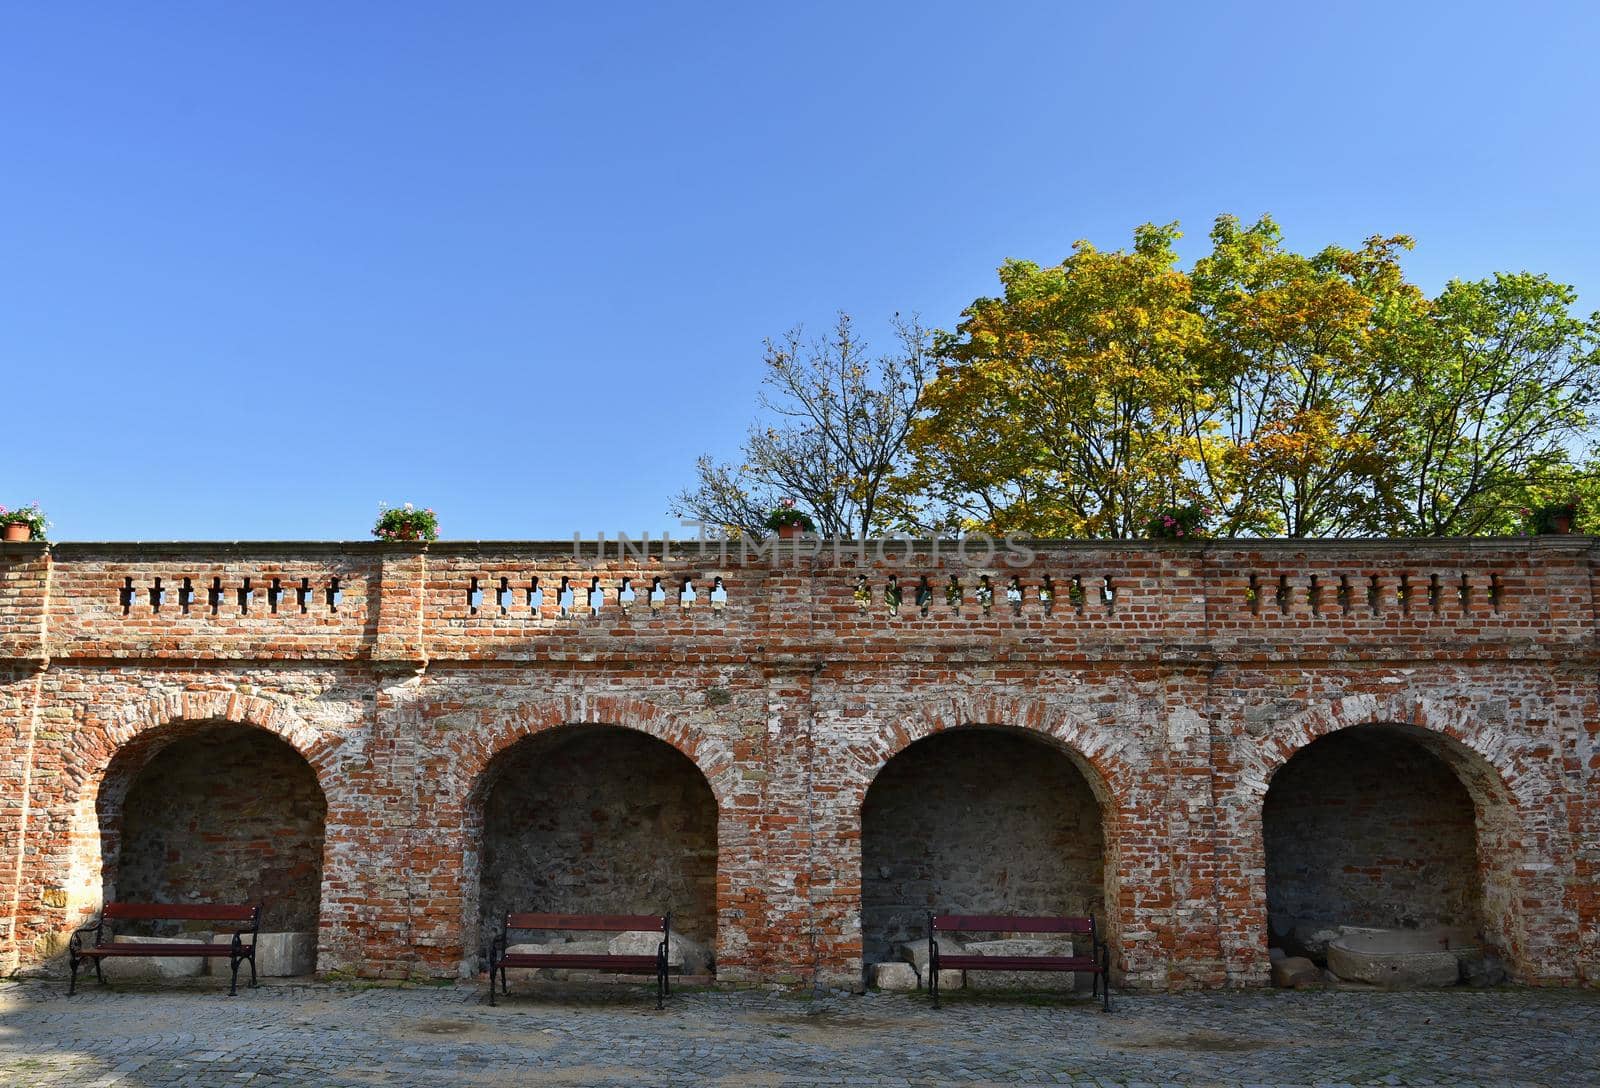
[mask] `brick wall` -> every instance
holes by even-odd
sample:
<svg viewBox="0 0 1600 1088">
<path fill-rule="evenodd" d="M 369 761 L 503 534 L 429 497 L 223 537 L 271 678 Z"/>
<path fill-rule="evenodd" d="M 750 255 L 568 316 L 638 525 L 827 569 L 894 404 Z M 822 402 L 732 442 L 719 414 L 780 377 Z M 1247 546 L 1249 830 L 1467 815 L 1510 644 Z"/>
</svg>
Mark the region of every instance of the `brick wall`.
<svg viewBox="0 0 1600 1088">
<path fill-rule="evenodd" d="M 1299 750 L 1340 731 L 1388 722 L 1453 776 L 1473 803 L 1477 849 L 1476 894 L 1487 938 L 1527 982 L 1592 981 L 1600 972 L 1600 699 L 1592 541 L 1567 537 L 1520 540 L 1038 544 L 1012 558 L 928 542 L 750 556 L 679 545 L 622 553 L 563 544 L 0 545 L 0 969 L 50 969 L 71 926 L 100 902 L 107 858 L 96 808 L 127 784 L 126 768 L 204 723 L 233 723 L 275 735 L 296 752 L 326 801 L 319 913 L 319 966 L 377 976 L 446 976 L 476 969 L 492 828 L 486 809 L 505 754 L 586 725 L 618 727 L 660 741 L 697 767 L 715 804 L 714 942 L 721 979 L 859 985 L 875 919 L 863 917 L 863 807 L 877 775 L 919 740 L 956 727 L 987 724 L 1029 735 L 1068 755 L 1099 808 L 1108 928 L 1125 985 L 1162 988 L 1262 984 L 1267 977 L 1268 843 L 1262 819 L 1269 785 Z M 1022 828 L 997 862 L 1036 872 L 1051 826 L 1012 820 Z M 628 819 L 630 801 L 600 788 L 598 810 Z M 606 772 L 622 782 L 650 760 L 647 747 Z M 577 791 L 561 803 L 565 828 L 581 824 Z M 593 579 L 606 594 L 596 617 L 585 606 Z M 616 596 L 627 578 L 637 599 L 625 613 Z M 574 588 L 573 609 L 561 615 L 561 579 Z M 902 591 L 898 610 L 884 597 L 893 575 Z M 1005 596 L 1013 575 L 1024 592 L 1015 608 Z M 1024 787 L 997 783 L 1002 804 Z M 647 602 L 659 577 L 663 608 Z"/>
</svg>

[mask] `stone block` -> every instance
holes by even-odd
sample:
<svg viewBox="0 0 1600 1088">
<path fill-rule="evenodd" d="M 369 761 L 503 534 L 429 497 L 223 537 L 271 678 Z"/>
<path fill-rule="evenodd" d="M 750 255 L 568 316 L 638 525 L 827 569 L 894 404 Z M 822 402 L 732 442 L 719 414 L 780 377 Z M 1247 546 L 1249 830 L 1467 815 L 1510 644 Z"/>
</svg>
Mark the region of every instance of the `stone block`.
<svg viewBox="0 0 1600 1088">
<path fill-rule="evenodd" d="M 1472 955 L 1461 959 L 1461 981 L 1472 987 L 1489 987 L 1501 985 L 1507 981 L 1507 974 L 1502 961 L 1495 955 Z"/>
<path fill-rule="evenodd" d="M 141 981 L 197 978 L 205 973 L 209 960 L 197 957 L 153 957 L 107 958 L 103 964 L 103 972 L 107 981 Z M 188 944 L 209 942 L 213 936 L 208 933 L 188 933 L 180 937 L 167 938 L 121 935 L 114 937 L 115 944 Z M 92 964 L 82 964 L 80 968 L 80 980 L 86 970 L 92 976 L 94 969 Z"/>
<path fill-rule="evenodd" d="M 902 943 L 898 949 L 899 960 L 912 964 L 919 978 L 927 979 L 929 967 L 929 943 L 926 938 Z M 954 938 L 942 935 L 938 941 L 942 955 L 967 955 L 967 946 Z"/>
<path fill-rule="evenodd" d="M 606 939 L 570 940 L 555 940 L 544 942 L 533 942 L 510 945 L 507 950 L 508 954 L 543 954 L 596 955 L 607 954 L 610 950 L 610 941 Z"/>
<path fill-rule="evenodd" d="M 1076 974 L 1064 972 L 999 971 L 969 971 L 966 976 L 967 987 L 976 990 L 1011 990 L 1015 989 L 1071 991 L 1092 986 L 1093 976 L 1085 974 L 1080 981 Z M 1074 943 L 1071 939 L 1037 937 L 1029 938 L 1018 937 L 967 943 L 967 954 L 991 956 L 1070 956 L 1074 954 Z"/>
<path fill-rule="evenodd" d="M 1320 987 L 1325 984 L 1325 979 L 1321 968 L 1306 957 L 1285 957 L 1272 965 L 1272 981 L 1276 987 L 1300 989 Z"/>
<path fill-rule="evenodd" d="M 710 973 L 713 959 L 705 945 L 674 931 L 669 939 L 668 958 L 669 967 L 676 969 L 681 973 L 698 975 Z M 662 936 L 658 931 L 631 931 L 617 935 L 608 941 L 605 950 L 614 955 L 655 955 Z"/>
<path fill-rule="evenodd" d="M 1460 951 L 1437 947 L 1433 934 L 1426 931 L 1376 930 L 1352 930 L 1328 944 L 1328 967 L 1344 980 L 1395 988 L 1435 987 L 1454 985 L 1461 975 Z"/>
<path fill-rule="evenodd" d="M 310 975 L 316 971 L 316 934 L 309 932 L 263 932 L 258 935 L 256 942 L 256 966 L 258 975 L 264 977 L 286 977 Z M 228 970 L 226 960 L 212 963 L 212 972 L 216 974 L 219 963 L 224 971 Z"/>
<path fill-rule="evenodd" d="M 598 938 L 570 940 L 558 937 L 545 941 L 510 945 L 507 951 L 511 954 L 543 954 L 602 955 L 611 953 L 612 938 Z M 519 980 L 541 979 L 548 981 L 587 981 L 593 979 L 615 979 L 617 975 L 607 972 L 594 972 L 576 969 L 560 968 L 507 968 L 506 975 L 509 983 L 514 984 Z M 660 938 L 658 934 L 647 952 L 634 954 L 652 954 Z"/>
<path fill-rule="evenodd" d="M 877 989 L 889 991 L 917 991 L 921 986 L 921 979 L 912 964 L 905 962 L 884 962 L 873 966 L 873 984 Z"/>
<path fill-rule="evenodd" d="M 1290 944 L 1301 956 L 1319 961 L 1326 960 L 1328 945 L 1342 934 L 1347 927 L 1333 926 L 1306 926 L 1295 929 L 1290 938 Z"/>
</svg>

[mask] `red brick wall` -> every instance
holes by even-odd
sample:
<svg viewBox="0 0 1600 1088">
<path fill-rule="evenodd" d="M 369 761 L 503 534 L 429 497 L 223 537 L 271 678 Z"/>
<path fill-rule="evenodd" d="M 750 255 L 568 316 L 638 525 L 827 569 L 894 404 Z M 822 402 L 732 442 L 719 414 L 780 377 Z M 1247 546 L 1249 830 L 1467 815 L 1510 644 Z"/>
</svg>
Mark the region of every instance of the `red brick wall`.
<svg viewBox="0 0 1600 1088">
<path fill-rule="evenodd" d="M 1108 915 L 1119 973 L 1134 987 L 1258 985 L 1266 979 L 1267 884 L 1262 809 L 1269 781 L 1300 749 L 1331 732 L 1377 722 L 1405 723 L 1461 783 L 1475 807 L 1483 926 L 1519 977 L 1532 981 L 1592 980 L 1600 959 L 1600 700 L 1592 542 L 1569 537 L 1503 541 L 1371 541 L 1035 545 L 1023 562 L 893 542 L 865 553 L 741 557 L 680 545 L 622 557 L 564 544 L 0 545 L 0 969 L 55 963 L 65 932 L 100 900 L 103 853 L 94 805 L 130 750 L 160 745 L 194 722 L 235 721 L 278 735 L 306 761 L 327 800 L 318 949 L 322 968 L 388 976 L 453 974 L 476 965 L 485 849 L 480 800 L 497 755 L 523 738 L 584 724 L 620 726 L 662 740 L 698 766 L 716 802 L 715 943 L 720 978 L 858 985 L 863 964 L 862 805 L 879 770 L 922 736 L 979 723 L 1027 731 L 1074 755 L 1102 807 Z M 608 593 L 599 617 L 587 615 L 582 592 L 596 576 Z M 556 614 L 560 577 L 578 586 L 576 616 Z M 669 586 L 668 607 L 652 613 L 644 597 L 657 575 Z M 624 616 L 615 598 L 621 578 L 632 578 L 640 601 Z M 700 592 L 692 609 L 677 608 L 677 587 L 690 576 Z M 896 615 L 881 596 L 891 573 L 905 596 Z M 186 613 L 176 599 L 184 577 L 203 594 Z M 1004 599 L 1013 572 L 1027 588 L 1020 610 Z M 524 595 L 535 576 L 547 595 L 537 616 Z M 925 617 L 914 601 L 922 574 L 934 589 Z M 966 594 L 959 610 L 944 602 L 951 573 Z M 726 608 L 709 607 L 716 576 L 729 588 Z M 987 612 L 977 598 L 984 572 L 996 595 Z M 1057 593 L 1048 611 L 1037 596 L 1047 574 Z M 853 592 L 866 574 L 867 609 Z"/>
</svg>

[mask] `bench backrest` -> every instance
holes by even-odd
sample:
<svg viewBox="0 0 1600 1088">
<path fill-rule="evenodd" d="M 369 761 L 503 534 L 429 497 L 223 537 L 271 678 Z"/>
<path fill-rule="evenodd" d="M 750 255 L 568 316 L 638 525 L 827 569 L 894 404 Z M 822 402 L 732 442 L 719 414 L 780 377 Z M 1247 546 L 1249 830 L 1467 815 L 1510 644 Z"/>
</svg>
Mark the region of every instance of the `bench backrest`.
<svg viewBox="0 0 1600 1088">
<path fill-rule="evenodd" d="M 507 913 L 505 927 L 509 930 L 574 930 L 607 932 L 662 931 L 666 924 L 666 916 L 644 915 L 596 915 L 545 913 L 513 913 Z"/>
<path fill-rule="evenodd" d="M 104 905 L 102 915 L 105 920 L 165 920 L 238 922 L 248 924 L 254 923 L 260 908 L 256 905 L 143 903 L 109 902 Z"/>
<path fill-rule="evenodd" d="M 1016 932 L 1039 933 L 1092 933 L 1094 929 L 1094 917 L 978 915 L 937 915 L 930 918 L 934 931 L 951 932 Z"/>
</svg>

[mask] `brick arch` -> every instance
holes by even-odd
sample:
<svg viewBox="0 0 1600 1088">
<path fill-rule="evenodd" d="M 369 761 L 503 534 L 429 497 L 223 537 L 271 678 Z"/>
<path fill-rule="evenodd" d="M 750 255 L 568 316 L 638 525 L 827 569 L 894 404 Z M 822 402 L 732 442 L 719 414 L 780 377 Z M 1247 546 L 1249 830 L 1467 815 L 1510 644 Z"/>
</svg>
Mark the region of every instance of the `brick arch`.
<svg viewBox="0 0 1600 1088">
<path fill-rule="evenodd" d="M 88 716 L 82 728 L 75 730 L 63 753 L 67 778 L 73 783 L 69 811 L 72 830 L 67 861 L 72 905 L 84 916 L 99 909 L 106 882 L 115 883 L 120 865 L 122 807 L 128 791 L 146 765 L 171 743 L 215 725 L 236 725 L 268 734 L 287 745 L 311 771 L 325 807 L 322 858 L 324 882 L 330 870 L 331 840 L 325 832 L 332 824 L 330 798 L 334 793 L 336 756 L 344 738 L 324 734 L 301 719 L 287 704 L 264 695 L 248 695 L 225 688 L 146 695 L 105 714 Z"/>
<path fill-rule="evenodd" d="M 477 728 L 460 756 L 456 772 L 465 789 L 458 813 L 462 833 L 459 920 L 462 942 L 461 975 L 470 978 L 478 971 L 482 901 L 485 803 L 496 778 L 494 772 L 500 757 L 524 740 L 548 736 L 576 726 L 610 727 L 631 731 L 661 741 L 686 759 L 706 783 L 716 807 L 719 869 L 726 862 L 725 843 L 737 839 L 736 806 L 731 802 L 736 783 L 732 753 L 722 742 L 710 737 L 668 709 L 639 698 L 608 695 L 579 695 L 566 697 L 541 697 L 496 710 Z M 718 890 L 716 907 L 720 943 L 722 892 Z"/>
<path fill-rule="evenodd" d="M 659 705 L 632 697 L 603 695 L 532 700 L 494 713 L 493 720 L 475 735 L 473 747 L 465 756 L 460 767 L 460 780 L 467 785 L 468 810 L 480 807 L 497 757 L 522 740 L 574 725 L 613 726 L 642 733 L 666 743 L 688 759 L 704 777 L 721 811 L 728 808 L 735 783 L 732 753 L 721 744 Z"/>
<path fill-rule="evenodd" d="M 119 755 L 130 752 L 130 745 L 156 742 L 173 727 L 228 722 L 265 730 L 290 745 L 311 767 L 325 796 L 332 794 L 334 758 L 343 738 L 330 737 L 304 722 L 285 704 L 265 696 L 244 694 L 226 690 L 182 692 L 149 696 L 104 719 L 92 719 L 73 734 L 66 756 L 69 776 L 78 784 L 78 801 L 95 799 Z"/>
<path fill-rule="evenodd" d="M 1045 742 L 1069 757 L 1083 774 L 1109 820 L 1117 819 L 1137 777 L 1124 750 L 1134 741 L 1129 733 L 1105 727 L 1039 700 L 1022 697 L 962 695 L 931 703 L 917 705 L 907 719 L 885 722 L 867 744 L 856 749 L 851 764 L 856 770 L 850 781 L 858 811 L 873 781 L 888 762 L 917 742 L 951 729 L 978 725 L 1007 727 Z"/>
<path fill-rule="evenodd" d="M 1112 946 L 1113 966 L 1119 978 L 1135 969 L 1121 946 L 1120 933 L 1137 925 L 1131 907 L 1119 890 L 1137 884 L 1138 851 L 1126 849 L 1120 834 L 1140 781 L 1134 769 L 1140 763 L 1132 731 L 1093 721 L 1060 706 L 1027 697 L 965 694 L 910 706 L 900 719 L 884 721 L 869 739 L 851 748 L 849 793 L 841 800 L 851 804 L 858 832 L 868 792 L 889 763 L 920 742 L 945 734 L 993 728 L 1040 743 L 1066 758 L 1080 774 L 1099 808 L 1103 903 L 1103 932 Z M 866 875 L 861 870 L 850 928 L 856 935 L 855 959 L 862 963 L 865 950 L 862 932 Z M 856 846 L 859 861 L 865 863 L 859 834 Z"/>
<path fill-rule="evenodd" d="M 1459 774 L 1476 801 L 1504 803 L 1523 811 L 1537 809 L 1539 800 L 1559 785 L 1551 776 L 1548 766 L 1532 754 L 1547 742 L 1475 719 L 1472 705 L 1398 695 L 1386 698 L 1368 694 L 1347 697 L 1305 710 L 1275 724 L 1262 743 L 1253 748 L 1235 783 L 1248 802 L 1261 803 L 1275 773 L 1306 745 L 1337 731 L 1371 725 L 1407 725 Z"/>
<path fill-rule="evenodd" d="M 1487 934 L 1503 949 L 1516 977 L 1529 981 L 1562 974 L 1560 946 L 1575 947 L 1576 933 L 1564 936 L 1537 929 L 1527 902 L 1562 898 L 1563 874 L 1570 864 L 1564 833 L 1546 801 L 1560 786 L 1549 760 L 1552 745 L 1542 738 L 1515 732 L 1476 715 L 1474 701 L 1446 702 L 1403 694 L 1385 697 L 1369 694 L 1350 696 L 1307 709 L 1273 725 L 1271 733 L 1245 751 L 1229 808 L 1244 815 L 1246 848 L 1253 869 L 1254 899 L 1265 917 L 1263 805 L 1273 778 L 1301 749 L 1328 735 L 1378 726 L 1396 727 L 1450 768 L 1474 803 L 1478 841 L 1478 862 Z"/>
</svg>

